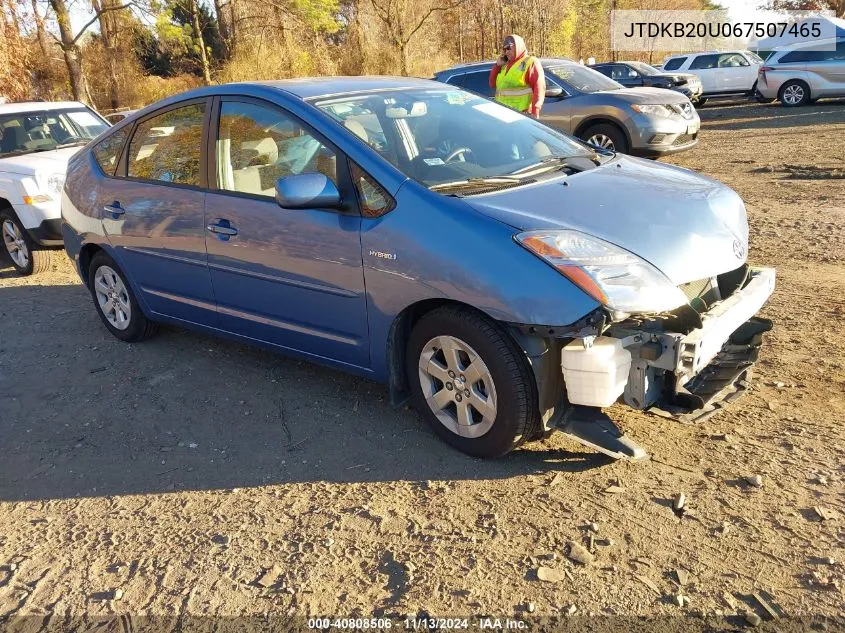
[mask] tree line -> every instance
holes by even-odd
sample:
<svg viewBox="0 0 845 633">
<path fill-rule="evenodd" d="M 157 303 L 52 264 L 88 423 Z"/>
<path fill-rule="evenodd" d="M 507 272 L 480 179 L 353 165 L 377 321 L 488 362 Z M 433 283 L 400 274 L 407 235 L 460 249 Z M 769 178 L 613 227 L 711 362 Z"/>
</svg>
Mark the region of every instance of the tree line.
<svg viewBox="0 0 845 633">
<path fill-rule="evenodd" d="M 321 75 L 391 74 L 425 76 L 456 63 L 495 57 L 506 33 L 521 34 L 534 54 L 601 60 L 613 59 L 609 38 L 610 12 L 615 9 L 703 9 L 717 7 L 711 0 L 84 0 L 89 18 L 82 24 L 73 25 L 69 0 L 0 0 L 0 96 L 9 99 L 79 99 L 104 111 L 126 107 L 138 107 L 189 87 L 219 82 Z M 770 0 L 772 9 L 831 9 L 838 15 L 845 15 L 845 0 Z"/>
</svg>

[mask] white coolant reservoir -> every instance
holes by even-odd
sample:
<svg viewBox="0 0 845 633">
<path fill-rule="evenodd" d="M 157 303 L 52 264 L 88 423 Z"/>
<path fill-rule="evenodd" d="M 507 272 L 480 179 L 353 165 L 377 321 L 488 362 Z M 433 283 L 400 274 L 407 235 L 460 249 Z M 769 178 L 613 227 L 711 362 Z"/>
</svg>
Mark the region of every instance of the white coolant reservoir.
<svg viewBox="0 0 845 633">
<path fill-rule="evenodd" d="M 596 337 L 590 347 L 585 347 L 581 339 L 576 339 L 562 349 L 562 367 L 568 399 L 571 403 L 588 406 L 604 407 L 612 405 L 624 391 L 627 382 L 631 364 L 631 353 L 623 347 L 620 339 L 608 337 Z"/>
</svg>

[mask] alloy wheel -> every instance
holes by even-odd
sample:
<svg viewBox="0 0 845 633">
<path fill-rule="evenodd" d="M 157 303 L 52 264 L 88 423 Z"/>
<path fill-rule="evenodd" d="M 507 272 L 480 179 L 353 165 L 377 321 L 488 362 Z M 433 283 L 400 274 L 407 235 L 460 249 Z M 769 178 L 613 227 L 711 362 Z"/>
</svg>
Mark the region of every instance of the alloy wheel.
<svg viewBox="0 0 845 633">
<path fill-rule="evenodd" d="M 128 328 L 131 320 L 131 305 L 128 292 L 120 276 L 110 266 L 104 265 L 97 269 L 94 279 L 94 288 L 99 307 L 108 322 L 118 330 L 124 330 Z"/>
<path fill-rule="evenodd" d="M 783 101 L 790 105 L 795 105 L 799 103 L 804 99 L 805 93 L 804 88 L 796 84 L 785 87 L 783 94 Z"/>
<path fill-rule="evenodd" d="M 480 437 L 489 431 L 495 421 L 497 410 L 497 395 L 491 372 L 475 350 L 465 342 L 455 337 L 443 335 L 433 338 L 423 347 L 418 364 L 420 382 L 426 402 L 441 424 L 457 435 L 468 438 Z"/>
<path fill-rule="evenodd" d="M 24 269 L 28 267 L 30 260 L 30 253 L 23 236 L 14 222 L 8 219 L 3 222 L 2 229 L 3 239 L 6 249 L 13 261 L 19 268 Z"/>
<path fill-rule="evenodd" d="M 612 139 L 606 135 L 602 134 L 596 134 L 587 139 L 588 143 L 610 151 L 615 151 L 615 145 Z"/>
</svg>

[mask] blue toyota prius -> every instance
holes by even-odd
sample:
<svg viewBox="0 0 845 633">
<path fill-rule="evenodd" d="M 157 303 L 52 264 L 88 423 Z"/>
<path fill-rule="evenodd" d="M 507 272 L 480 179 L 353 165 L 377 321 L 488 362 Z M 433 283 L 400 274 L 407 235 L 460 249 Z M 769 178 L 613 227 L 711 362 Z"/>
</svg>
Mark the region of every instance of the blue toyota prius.
<svg viewBox="0 0 845 633">
<path fill-rule="evenodd" d="M 755 317 L 774 289 L 774 270 L 746 264 L 748 229 L 743 201 L 726 186 L 690 171 L 595 149 L 486 99 L 434 81 L 362 76 L 212 86 L 174 96 L 140 110 L 95 139 L 70 161 L 62 202 L 64 242 L 107 330 L 128 343 L 148 338 L 160 322 L 182 325 L 298 356 L 387 383 L 394 404 L 409 400 L 450 445 L 475 456 L 499 456 L 556 428 L 615 457 L 641 458 L 645 451 L 616 430 L 603 410 L 619 400 L 638 410 L 660 405 L 674 412 L 704 410 L 723 391 L 744 378 L 770 322 Z"/>
</svg>

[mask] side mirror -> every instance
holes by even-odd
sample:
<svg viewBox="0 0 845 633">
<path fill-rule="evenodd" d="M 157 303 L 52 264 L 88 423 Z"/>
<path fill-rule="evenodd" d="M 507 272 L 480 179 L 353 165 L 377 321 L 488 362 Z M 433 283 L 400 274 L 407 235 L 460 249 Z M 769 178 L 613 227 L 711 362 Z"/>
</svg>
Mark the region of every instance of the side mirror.
<svg viewBox="0 0 845 633">
<path fill-rule="evenodd" d="M 563 89 L 559 87 L 548 87 L 545 92 L 545 97 L 550 98 L 556 98 L 563 97 L 564 95 Z"/>
<path fill-rule="evenodd" d="M 305 173 L 279 178 L 276 183 L 275 190 L 275 198 L 278 205 L 284 208 L 293 209 L 334 208 L 341 206 L 341 196 L 334 182 L 321 173 Z"/>
</svg>

